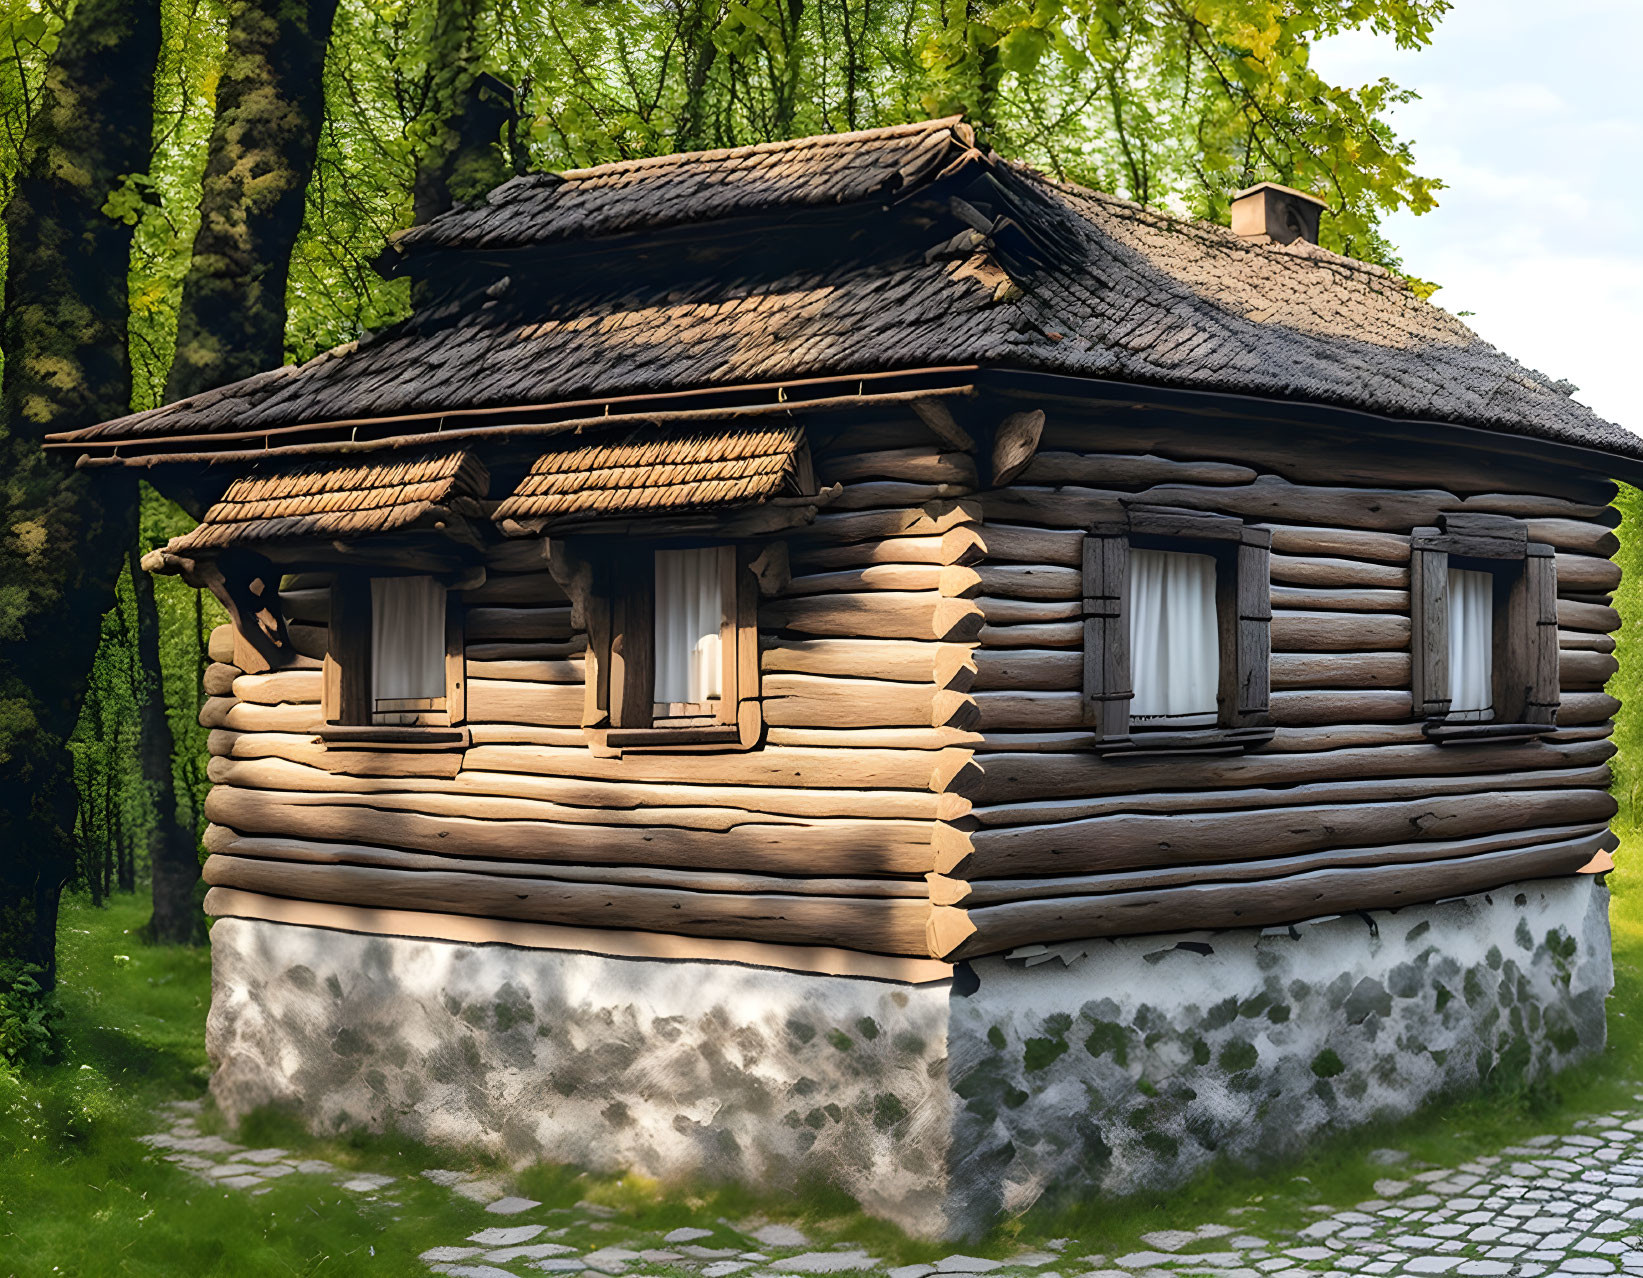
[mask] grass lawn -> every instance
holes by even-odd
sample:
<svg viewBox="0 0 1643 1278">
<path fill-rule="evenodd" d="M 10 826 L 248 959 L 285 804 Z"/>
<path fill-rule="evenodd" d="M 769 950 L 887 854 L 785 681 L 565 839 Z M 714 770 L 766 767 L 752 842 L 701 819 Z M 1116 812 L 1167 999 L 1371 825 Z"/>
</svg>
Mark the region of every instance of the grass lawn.
<svg viewBox="0 0 1643 1278">
<path fill-rule="evenodd" d="M 204 1096 L 208 1071 L 202 1043 L 210 989 L 208 953 L 145 946 L 135 939 L 147 912 L 142 900 L 123 897 L 104 909 L 66 902 L 59 946 L 66 1049 L 63 1061 L 16 1076 L 0 1072 L 0 1275 L 425 1274 L 417 1254 L 501 1221 L 415 1174 L 426 1167 L 481 1167 L 476 1159 L 389 1139 L 320 1140 L 271 1115 L 250 1122 L 236 1138 L 399 1178 L 391 1190 L 367 1201 L 314 1176 L 290 1175 L 256 1194 L 212 1187 L 164 1161 L 136 1138 L 157 1128 L 157 1105 Z M 1531 1091 L 1485 1095 L 1326 1142 L 1303 1162 L 1258 1173 L 1217 1168 L 1177 1193 L 1030 1216 L 1002 1227 L 974 1252 L 1000 1254 L 1044 1238 L 1069 1235 L 1110 1254 L 1131 1250 L 1146 1230 L 1226 1219 L 1229 1213 L 1257 1232 L 1301 1226 L 1312 1203 L 1345 1205 L 1372 1196 L 1372 1184 L 1387 1171 L 1363 1155 L 1390 1144 L 1427 1163 L 1452 1165 L 1534 1133 L 1562 1131 L 1583 1114 L 1634 1106 L 1643 1062 L 1643 874 L 1622 851 L 1612 877 L 1616 980 L 1606 1053 Z M 896 1262 L 926 1259 L 951 1250 L 913 1242 L 824 1193 L 772 1200 L 738 1190 L 668 1191 L 638 1179 L 600 1179 L 539 1167 L 511 1179 L 518 1190 L 551 1206 L 589 1199 L 620 1209 L 619 1225 L 658 1228 L 754 1213 L 799 1221 L 818 1244 L 847 1239 Z"/>
</svg>

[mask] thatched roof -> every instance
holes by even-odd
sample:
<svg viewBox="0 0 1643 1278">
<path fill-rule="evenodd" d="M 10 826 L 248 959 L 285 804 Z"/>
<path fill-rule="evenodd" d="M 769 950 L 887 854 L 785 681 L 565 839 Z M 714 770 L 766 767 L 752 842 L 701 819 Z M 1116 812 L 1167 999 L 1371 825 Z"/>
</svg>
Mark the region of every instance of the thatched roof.
<svg viewBox="0 0 1643 1278">
<path fill-rule="evenodd" d="M 192 436 L 200 449 L 239 447 L 302 441 L 314 423 L 459 415 L 474 411 L 969 363 L 1336 406 L 1417 421 L 1449 422 L 1643 458 L 1643 439 L 1604 421 L 1545 376 L 1522 367 L 1384 270 L 1308 245 L 1242 241 L 1224 227 L 1187 221 L 1052 180 L 978 149 L 962 122 L 945 120 L 897 128 L 633 162 L 504 183 L 483 204 L 455 211 L 397 237 L 391 269 L 420 273 L 443 290 L 442 300 L 382 333 L 294 366 L 64 437 L 88 448 Z"/>
<path fill-rule="evenodd" d="M 779 495 L 795 472 L 798 451 L 803 442 L 803 427 L 785 425 L 699 430 L 676 435 L 651 429 L 624 433 L 616 438 L 551 447 L 534 461 L 526 478 L 494 511 L 495 520 L 548 518 L 576 514 L 657 513 L 748 504 Z"/>
<path fill-rule="evenodd" d="M 462 497 L 482 496 L 489 481 L 483 466 L 462 449 L 438 454 L 359 463 L 304 464 L 251 473 L 237 478 L 195 529 L 167 544 L 169 553 L 186 556 L 227 547 L 299 539 L 353 538 L 407 529 L 449 516 Z"/>
</svg>

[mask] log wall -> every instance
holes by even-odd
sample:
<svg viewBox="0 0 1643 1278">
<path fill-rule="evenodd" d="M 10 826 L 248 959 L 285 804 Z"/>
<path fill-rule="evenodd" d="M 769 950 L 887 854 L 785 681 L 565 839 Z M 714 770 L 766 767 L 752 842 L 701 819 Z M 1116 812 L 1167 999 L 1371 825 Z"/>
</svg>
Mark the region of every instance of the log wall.
<svg viewBox="0 0 1643 1278">
<path fill-rule="evenodd" d="M 812 524 L 786 534 L 789 573 L 759 605 L 764 741 L 754 750 L 590 754 L 581 727 L 587 643 L 537 541 L 510 542 L 491 555 L 484 584 L 466 593 L 467 744 L 451 752 L 329 747 L 316 742 L 329 593 L 323 577 L 292 579 L 283 594 L 300 667 L 252 677 L 233 668 L 231 644 L 215 641 L 202 720 L 212 731 L 208 882 L 263 897 L 949 959 L 1071 937 L 1277 921 L 1448 896 L 1581 868 L 1609 843 L 1608 767 L 1616 571 L 1607 485 L 1525 462 L 1441 457 L 1423 469 L 1368 449 L 1315 455 L 1180 427 L 1114 422 L 1052 407 L 1038 454 L 1008 489 L 987 491 L 972 456 L 937 442 L 915 417 L 812 424 L 817 478 L 843 490 Z M 1131 494 L 1159 504 L 1237 515 L 1271 530 L 1273 741 L 1244 755 L 1104 758 L 1089 752 L 1082 712 L 1082 530 L 1103 501 Z M 1409 529 L 1463 509 L 1517 515 L 1557 551 L 1562 699 L 1556 734 L 1539 741 L 1431 745 L 1414 720 L 1410 692 Z"/>
</svg>

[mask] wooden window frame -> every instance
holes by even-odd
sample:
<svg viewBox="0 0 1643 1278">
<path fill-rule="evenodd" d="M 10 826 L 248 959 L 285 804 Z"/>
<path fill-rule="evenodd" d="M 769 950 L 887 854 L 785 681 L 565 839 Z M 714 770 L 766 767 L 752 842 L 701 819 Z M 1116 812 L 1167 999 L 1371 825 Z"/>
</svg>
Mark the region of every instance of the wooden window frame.
<svg viewBox="0 0 1643 1278">
<path fill-rule="evenodd" d="M 757 548 L 747 543 L 698 538 L 589 538 L 575 538 L 557 547 L 563 582 L 581 616 L 588 638 L 583 725 L 589 744 L 596 752 L 752 749 L 762 737 L 757 610 L 760 591 L 754 568 Z M 655 555 L 658 550 L 709 547 L 719 550 L 726 605 L 721 621 L 722 691 L 716 705 L 707 702 L 700 713 L 658 718 L 654 699 Z"/>
<path fill-rule="evenodd" d="M 379 721 L 378 713 L 402 715 L 407 712 L 379 711 L 374 699 L 372 661 L 374 610 L 372 580 L 379 577 L 436 574 L 339 569 L 332 578 L 322 690 L 323 725 L 318 735 L 327 745 L 440 749 L 467 745 L 464 608 L 458 592 L 445 581 L 446 601 L 445 628 L 445 695 L 435 706 L 416 712 L 412 723 Z"/>
<path fill-rule="evenodd" d="M 1101 754 L 1238 753 L 1270 740 L 1274 733 L 1270 709 L 1270 531 L 1248 525 L 1237 516 L 1142 504 L 1120 504 L 1087 528 L 1083 550 L 1084 638 L 1084 723 L 1094 730 L 1094 749 Z M 1133 695 L 1129 646 L 1128 579 L 1131 548 L 1158 549 L 1210 555 L 1215 560 L 1220 666 L 1216 726 L 1196 729 L 1132 726 L 1129 707 Z"/>
<path fill-rule="evenodd" d="M 1459 513 L 1441 516 L 1438 527 L 1415 528 L 1411 534 L 1412 694 L 1415 718 L 1425 720 L 1424 734 L 1434 741 L 1517 740 L 1555 732 L 1560 689 L 1556 604 L 1557 588 L 1555 552 L 1550 545 L 1529 541 L 1524 521 L 1496 515 Z M 1496 578 L 1493 623 L 1493 718 L 1489 720 L 1450 720 L 1449 617 L 1448 573 L 1451 566 L 1487 570 Z"/>
</svg>

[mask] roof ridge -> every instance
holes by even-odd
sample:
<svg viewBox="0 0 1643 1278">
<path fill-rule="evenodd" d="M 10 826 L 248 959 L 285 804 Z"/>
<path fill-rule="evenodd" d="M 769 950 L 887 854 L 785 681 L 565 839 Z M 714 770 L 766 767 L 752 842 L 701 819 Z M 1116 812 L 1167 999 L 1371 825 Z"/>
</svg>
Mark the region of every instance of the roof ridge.
<svg viewBox="0 0 1643 1278">
<path fill-rule="evenodd" d="M 908 136 L 945 129 L 952 130 L 963 122 L 962 113 L 944 117 L 840 133 L 827 133 L 705 150 L 688 151 L 616 161 L 579 169 L 571 169 L 528 175 L 536 179 L 557 178 L 564 181 L 575 181 L 622 172 L 631 172 L 678 163 L 682 161 L 711 162 L 762 154 L 778 153 L 818 145 L 835 145 Z"/>
</svg>

